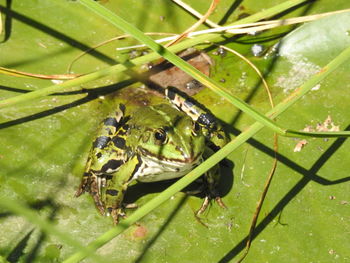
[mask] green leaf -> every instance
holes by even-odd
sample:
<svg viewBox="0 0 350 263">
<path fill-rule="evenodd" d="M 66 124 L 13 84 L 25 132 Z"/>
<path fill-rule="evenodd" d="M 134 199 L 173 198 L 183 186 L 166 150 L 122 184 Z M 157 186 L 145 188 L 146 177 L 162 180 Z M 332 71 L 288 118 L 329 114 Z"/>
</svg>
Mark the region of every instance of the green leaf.
<svg viewBox="0 0 350 263">
<path fill-rule="evenodd" d="M 339 50 L 343 50 L 350 45 L 350 32 L 348 23 L 350 19 L 350 12 L 339 14 L 324 18 L 315 22 L 306 24 L 300 27 L 284 38 L 283 43 L 279 52 L 283 56 L 292 58 L 298 56 L 304 57 L 311 62 L 319 65 L 325 63 L 338 54 Z"/>
<path fill-rule="evenodd" d="M 48 220 L 57 228 L 85 246 L 112 228 L 111 220 L 98 214 L 90 197 L 86 195 L 77 199 L 73 197 L 80 180 L 88 151 L 98 123 L 119 101 L 133 103 L 129 101 L 138 95 L 138 102 L 154 100 L 139 93 L 131 93 L 137 85 L 109 95 L 112 89 L 96 90 L 89 97 L 84 91 L 44 97 L 1 110 L 0 151 L 0 199 L 4 196 L 27 204 L 38 217 Z M 341 139 L 311 139 L 301 152 L 292 152 L 297 142 L 292 139 L 280 138 L 280 163 L 259 220 L 257 234 L 246 262 L 268 261 L 273 262 L 346 262 L 350 255 L 348 250 L 349 212 L 348 141 Z M 234 166 L 225 167 L 220 189 L 228 209 L 223 211 L 214 203 L 202 219 L 209 229 L 195 220 L 193 213 L 202 204 L 200 198 L 179 193 L 98 251 L 110 261 L 127 262 L 164 262 L 191 262 L 198 259 L 204 262 L 228 262 L 242 252 L 256 204 L 272 163 L 272 132 L 264 130 L 228 157 Z M 69 63 L 87 47 L 122 33 L 74 1 L 40 1 L 13 1 L 11 8 L 12 22 L 10 38 L 1 44 L 0 55 L 2 59 L 1 66 L 45 74 L 65 73 Z M 324 19 L 301 26 L 284 38 L 279 57 L 254 58 L 249 51 L 253 44 L 262 40 L 265 48 L 271 47 L 276 41 L 268 37 L 286 31 L 280 29 L 254 37 L 250 36 L 231 41 L 230 46 L 247 55 L 268 77 L 276 102 L 281 101 L 348 46 L 346 30 L 349 19 L 345 14 L 341 17 Z M 325 120 L 328 115 L 344 130 L 349 124 L 349 63 L 345 63 L 277 120 L 280 125 L 298 130 Z M 180 32 L 194 22 L 194 18 L 168 2 L 153 1 L 135 1 L 132 7 L 130 1 L 114 3 L 110 1 L 104 5 L 144 31 L 164 31 Z M 224 57 L 214 56 L 213 78 L 218 81 L 225 78 L 224 86 L 262 112 L 269 110 L 265 92 L 258 85 L 258 77 L 245 63 L 230 54 Z M 34 252 L 36 262 L 62 261 L 78 250 L 62 241 L 56 236 L 51 234 L 40 240 L 41 231 L 37 229 L 30 236 L 24 252 L 23 260 Z M 223 101 L 211 92 L 206 90 L 196 95 L 196 99 L 211 109 L 217 116 L 225 121 L 231 134 L 245 130 L 253 120 Z M 27 234 L 28 224 L 25 218 L 9 213 L 8 209 L 0 208 L 0 253 L 5 259 Z M 107 66 L 114 60 L 126 60 L 127 54 L 116 53 L 115 47 L 136 43 L 128 39 L 126 42 L 114 42 L 77 61 L 73 66 L 74 73 L 85 73 Z M 51 85 L 51 81 L 9 77 L 1 75 L 0 99 L 13 97 L 29 89 L 39 90 Z M 159 194 L 168 183 L 136 184 L 128 195 L 141 206 Z M 233 22 L 241 13 L 252 13 L 285 1 L 244 1 L 242 11 L 236 10 L 226 22 Z M 298 9 L 292 15 L 301 15 L 307 6 L 310 13 L 323 12 L 344 8 L 349 4 L 344 0 L 331 4 L 324 0 Z M 118 74 L 78 86 L 75 90 L 106 86 L 128 80 L 125 75 Z M 219 22 L 234 1 L 221 1 L 220 7 L 211 19 Z M 203 0 L 191 3 L 203 14 L 209 2 Z M 333 44 L 322 45 L 324 38 L 333 40 Z M 8 1 L 0 1 L 3 7 Z M 96 262 L 89 258 L 86 262 Z"/>
</svg>

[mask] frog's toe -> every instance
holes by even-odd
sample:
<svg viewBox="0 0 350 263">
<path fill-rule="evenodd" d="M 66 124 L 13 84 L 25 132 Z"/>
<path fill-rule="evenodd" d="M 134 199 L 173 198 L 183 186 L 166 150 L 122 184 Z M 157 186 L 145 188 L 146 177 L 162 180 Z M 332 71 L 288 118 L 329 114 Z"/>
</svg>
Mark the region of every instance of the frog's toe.
<svg viewBox="0 0 350 263">
<path fill-rule="evenodd" d="M 105 213 L 105 206 L 102 200 L 101 199 L 100 193 L 99 191 L 98 184 L 96 180 L 95 180 L 91 182 L 89 192 L 93 199 L 96 207 L 101 214 L 104 215 Z"/>
<path fill-rule="evenodd" d="M 75 192 L 74 196 L 77 197 L 78 197 L 84 193 L 85 193 L 85 189 L 81 187 L 80 186 L 76 192 Z"/>
<path fill-rule="evenodd" d="M 102 181 L 101 177 L 97 177 L 96 179 L 97 189 L 98 192 L 100 196 L 101 193 L 102 187 Z"/>
<path fill-rule="evenodd" d="M 125 218 L 126 216 L 123 210 L 123 209 L 120 208 L 114 209 L 112 207 L 108 207 L 107 210 L 108 211 L 106 215 L 109 216 L 111 216 L 113 220 L 113 224 L 116 225 L 120 222 L 119 221 L 120 217 Z"/>
<path fill-rule="evenodd" d="M 197 210 L 196 215 L 197 217 L 204 213 L 206 209 L 207 209 L 210 204 L 211 200 L 214 199 L 217 204 L 222 208 L 226 209 L 227 207 L 222 200 L 221 197 L 217 196 L 214 198 L 211 198 L 213 197 L 207 195 L 204 199 L 202 204 L 200 208 Z"/>
<path fill-rule="evenodd" d="M 113 220 L 114 225 L 116 225 L 119 223 L 119 219 L 122 218 L 126 218 L 126 213 L 125 215 L 124 209 L 134 209 L 138 208 L 138 205 L 135 203 L 130 203 L 128 204 L 122 204 L 122 207 L 120 208 L 107 207 L 106 210 L 107 211 L 106 216 L 111 216 Z"/>
<path fill-rule="evenodd" d="M 196 215 L 197 217 L 204 213 L 205 211 L 208 207 L 210 203 L 210 197 L 208 196 L 207 195 L 204 199 L 202 204 L 200 208 L 197 210 Z"/>
<path fill-rule="evenodd" d="M 94 202 L 97 209 L 100 213 L 101 215 L 105 215 L 105 207 L 99 196 L 100 195 L 95 195 L 95 196 L 93 195 Z"/>
<path fill-rule="evenodd" d="M 138 208 L 138 205 L 135 203 L 127 203 L 129 204 L 124 203 L 123 206 L 125 209 L 134 209 Z"/>
<path fill-rule="evenodd" d="M 89 185 L 89 179 L 87 178 L 83 178 L 83 179 L 76 192 L 74 196 L 77 197 L 78 197 L 87 191 L 88 191 Z"/>
<path fill-rule="evenodd" d="M 227 209 L 227 207 L 219 196 L 214 198 L 216 199 L 215 200 L 216 202 L 221 208 L 226 209 Z"/>
</svg>

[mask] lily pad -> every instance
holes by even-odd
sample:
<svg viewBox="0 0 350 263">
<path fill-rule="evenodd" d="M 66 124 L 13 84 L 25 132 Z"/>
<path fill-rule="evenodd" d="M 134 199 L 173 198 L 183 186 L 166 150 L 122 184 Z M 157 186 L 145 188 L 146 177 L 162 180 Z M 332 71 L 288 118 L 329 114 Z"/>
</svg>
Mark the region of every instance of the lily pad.
<svg viewBox="0 0 350 263">
<path fill-rule="evenodd" d="M 1 110 L 0 139 L 0 197 L 5 196 L 26 204 L 41 217 L 50 221 L 85 246 L 112 227 L 111 220 L 98 214 L 89 196 L 74 198 L 98 124 L 120 101 L 137 107 L 145 103 L 156 103 L 163 100 L 147 93 L 133 91 L 140 85 L 126 73 L 107 77 L 55 95 L 40 98 Z M 281 137 L 279 141 L 278 168 L 261 212 L 251 249 L 245 261 L 294 262 L 346 262 L 350 257 L 348 246 L 350 226 L 348 159 L 349 142 L 344 139 L 309 139 L 309 143 L 299 152 L 293 152 L 297 140 Z M 196 220 L 193 214 L 201 205 L 201 198 L 179 193 L 98 251 L 111 262 L 192 262 L 198 260 L 205 262 L 229 262 L 242 254 L 255 208 L 273 161 L 273 133 L 265 129 L 227 158 L 233 163 L 224 168 L 220 189 L 228 209 L 224 210 L 213 203 L 201 220 L 207 227 Z M 0 53 L 2 66 L 28 72 L 47 74 L 67 73 L 68 65 L 80 54 L 88 48 L 122 33 L 80 5 L 78 1 L 0 1 L 4 24 Z M 225 44 L 242 52 L 266 74 L 276 103 L 281 101 L 349 45 L 349 12 L 306 24 L 297 28 L 278 29 L 255 36 L 238 37 Z M 334 123 L 344 130 L 349 128 L 349 64 L 344 64 L 277 120 L 280 125 L 297 130 L 323 122 L 329 115 Z M 76 251 L 53 235 L 45 234 L 22 217 L 12 214 L 0 206 L 0 261 L 17 262 L 60 262 Z M 106 7 L 114 11 L 144 31 L 181 32 L 197 20 L 176 5 L 157 0 L 145 1 L 117 1 L 99 1 Z M 218 80 L 234 94 L 246 101 L 261 112 L 265 112 L 270 108 L 266 94 L 255 72 L 243 61 L 230 54 L 223 56 L 212 54 L 216 48 L 207 48 L 206 52 L 216 61 L 211 71 L 213 78 Z M 132 39 L 112 42 L 85 55 L 74 63 L 72 69 L 73 73 L 85 73 L 129 59 L 129 51 L 118 52 L 115 48 L 136 43 Z M 225 124 L 232 137 L 247 128 L 254 121 L 205 88 L 194 97 L 213 111 Z M 245 1 L 236 9 L 236 1 L 221 1 L 211 20 L 230 22 L 240 17 L 284 1 Z M 51 81 L 15 77 L 2 75 L 0 79 L 0 100 L 32 90 L 40 89 L 51 85 Z M 136 184 L 130 189 L 128 198 L 142 206 L 170 184 L 162 183 Z M 347 0 L 337 1 L 337 6 L 323 0 L 302 6 L 289 15 L 311 14 L 345 8 L 349 5 Z M 263 56 L 254 57 L 250 50 L 254 44 L 262 45 L 266 52 Z M 204 14 L 209 1 L 191 1 L 194 7 Z M 281 44 L 277 53 L 269 52 L 279 40 Z M 291 31 L 284 37 L 271 37 L 278 34 L 282 36 Z M 94 262 L 89 257 L 85 262 Z"/>
</svg>

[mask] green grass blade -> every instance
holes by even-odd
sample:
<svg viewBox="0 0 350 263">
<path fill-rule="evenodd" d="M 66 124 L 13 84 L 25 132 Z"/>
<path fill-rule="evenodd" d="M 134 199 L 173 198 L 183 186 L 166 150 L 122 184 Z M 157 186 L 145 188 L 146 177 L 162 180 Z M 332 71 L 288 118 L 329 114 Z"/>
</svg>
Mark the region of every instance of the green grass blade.
<svg viewBox="0 0 350 263">
<path fill-rule="evenodd" d="M 332 138 L 349 137 L 349 132 L 347 131 L 343 131 L 325 132 L 307 132 L 290 130 L 286 130 L 285 136 L 287 137 L 302 138 L 310 137 L 315 138 Z"/>
<path fill-rule="evenodd" d="M 102 246 L 121 233 L 131 225 L 139 220 L 161 204 L 166 201 L 177 192 L 181 190 L 223 159 L 229 154 L 249 139 L 264 127 L 263 123 L 256 122 L 249 128 L 238 136 L 219 151 L 214 154 L 184 177 L 180 179 L 175 183 L 143 206 L 138 209 L 126 219 L 121 221 L 119 225 L 106 232 L 90 244 L 88 245 L 92 249 L 96 249 Z M 305 83 L 295 92 L 267 113 L 268 117 L 275 118 L 285 111 L 295 103 L 320 81 L 326 77 L 343 63 L 350 58 L 350 46 L 322 69 L 320 74 L 311 78 Z M 64 261 L 64 263 L 69 263 L 78 262 L 87 256 L 83 251 L 79 251 Z"/>
</svg>

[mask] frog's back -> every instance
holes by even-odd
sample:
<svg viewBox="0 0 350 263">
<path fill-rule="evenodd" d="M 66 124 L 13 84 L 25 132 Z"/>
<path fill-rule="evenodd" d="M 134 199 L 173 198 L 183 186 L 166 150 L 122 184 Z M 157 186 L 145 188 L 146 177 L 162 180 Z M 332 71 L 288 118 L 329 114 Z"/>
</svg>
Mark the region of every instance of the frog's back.
<svg viewBox="0 0 350 263">
<path fill-rule="evenodd" d="M 180 111 L 168 104 L 158 104 L 158 105 L 141 108 L 137 110 L 132 114 L 132 118 L 130 122 L 137 127 L 146 127 L 154 129 L 164 126 L 174 126 L 178 120 L 178 119 L 182 118 L 186 118 L 190 119 L 186 114 Z"/>
</svg>

